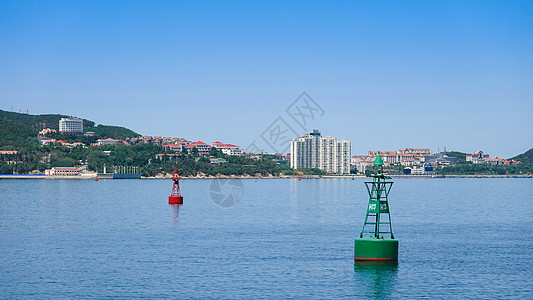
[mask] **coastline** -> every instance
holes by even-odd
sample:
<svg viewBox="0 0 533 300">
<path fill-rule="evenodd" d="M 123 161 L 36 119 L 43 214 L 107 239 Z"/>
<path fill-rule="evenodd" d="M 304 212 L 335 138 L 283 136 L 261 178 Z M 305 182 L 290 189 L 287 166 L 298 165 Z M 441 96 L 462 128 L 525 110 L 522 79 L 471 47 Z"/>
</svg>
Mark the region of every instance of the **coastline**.
<svg viewBox="0 0 533 300">
<path fill-rule="evenodd" d="M 296 178 L 306 179 L 364 179 L 369 177 L 362 175 L 286 175 L 275 175 L 270 174 L 268 175 L 214 175 L 198 174 L 194 176 L 181 176 L 182 179 L 298 179 Z M 95 180 L 97 174 L 90 174 L 92 173 L 74 176 L 46 176 L 43 174 L 0 174 L 0 180 L 5 179 L 37 179 L 60 180 Z M 445 178 L 533 178 L 533 175 L 388 175 L 393 178 L 422 179 Z M 162 174 L 152 177 L 141 176 L 136 178 L 112 178 L 112 176 L 100 177 L 100 173 L 98 178 L 99 180 L 114 179 L 112 180 L 121 179 L 172 179 L 172 174 Z"/>
</svg>

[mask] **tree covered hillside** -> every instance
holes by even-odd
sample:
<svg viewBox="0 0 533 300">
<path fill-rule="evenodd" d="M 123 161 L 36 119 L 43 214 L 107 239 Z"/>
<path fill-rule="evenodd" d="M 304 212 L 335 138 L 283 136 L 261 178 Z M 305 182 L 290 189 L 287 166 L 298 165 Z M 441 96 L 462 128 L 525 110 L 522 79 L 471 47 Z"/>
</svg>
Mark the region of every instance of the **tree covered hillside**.
<svg viewBox="0 0 533 300">
<path fill-rule="evenodd" d="M 52 114 L 34 115 L 11 112 L 0 110 L 0 121 L 2 126 L 0 130 L 0 149 L 8 146 L 25 147 L 23 141 L 36 140 L 38 131 L 44 128 L 49 128 L 59 130 L 59 120 L 69 116 L 58 114 Z M 107 138 L 122 139 L 141 136 L 141 135 L 127 128 L 118 126 L 104 125 L 99 124 L 95 127 L 95 122 L 89 120 L 83 119 L 84 125 L 84 132 L 94 131 L 97 138 Z"/>
<path fill-rule="evenodd" d="M 16 122 L 8 120 L 0 119 L 0 150 L 15 150 L 28 147 L 37 146 L 38 143 L 36 138 L 38 131 L 32 127 L 22 125 Z"/>
<path fill-rule="evenodd" d="M 512 160 L 516 160 L 526 164 L 533 164 L 533 148 L 530 149 L 524 153 L 511 158 Z"/>
<path fill-rule="evenodd" d="M 0 119 L 12 121 L 30 127 L 34 128 L 39 130 L 43 128 L 49 128 L 57 130 L 59 129 L 59 120 L 62 118 L 66 118 L 70 116 L 58 114 L 51 114 L 35 115 L 4 111 L 0 109 Z M 83 119 L 84 123 L 84 130 L 94 127 L 95 123 L 89 120 Z"/>
</svg>

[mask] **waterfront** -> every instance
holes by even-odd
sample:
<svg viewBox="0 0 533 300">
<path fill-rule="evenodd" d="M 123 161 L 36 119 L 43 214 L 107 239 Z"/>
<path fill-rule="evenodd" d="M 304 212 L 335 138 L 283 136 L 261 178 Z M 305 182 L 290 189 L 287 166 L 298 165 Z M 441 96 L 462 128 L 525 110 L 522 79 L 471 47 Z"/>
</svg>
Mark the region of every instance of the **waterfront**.
<svg viewBox="0 0 533 300">
<path fill-rule="evenodd" d="M 400 242 L 399 264 L 395 265 L 353 265 L 353 241 L 361 229 L 368 197 L 362 179 L 296 179 L 242 180 L 243 196 L 235 206 L 224 208 L 217 206 L 209 196 L 211 179 L 183 180 L 181 186 L 185 204 L 181 207 L 169 206 L 167 202 L 171 187 L 171 180 L 102 180 L 98 182 L 87 180 L 0 180 L 0 279 L 0 298 L 127 298 L 335 298 L 346 297 L 369 298 L 527 298 L 532 296 L 533 210 L 530 205 L 533 198 L 533 186 L 530 179 L 499 178 L 396 179 L 390 195 L 393 229 Z"/>
</svg>

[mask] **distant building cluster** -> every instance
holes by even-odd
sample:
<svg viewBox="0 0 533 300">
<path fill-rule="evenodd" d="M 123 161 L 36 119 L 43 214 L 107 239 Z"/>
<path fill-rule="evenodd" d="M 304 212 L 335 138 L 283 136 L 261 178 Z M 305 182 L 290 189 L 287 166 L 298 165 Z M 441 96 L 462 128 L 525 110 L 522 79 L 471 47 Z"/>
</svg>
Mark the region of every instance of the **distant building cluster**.
<svg viewBox="0 0 533 300">
<path fill-rule="evenodd" d="M 199 141 L 192 143 L 187 141 L 185 142 L 180 142 L 171 144 L 167 144 L 163 145 L 163 148 L 171 150 L 177 153 L 181 153 L 185 152 L 190 155 L 195 148 L 200 156 L 210 155 L 209 154 L 212 148 L 216 149 L 227 155 L 242 156 L 244 153 L 242 149 L 239 146 L 231 144 L 226 144 L 219 141 L 214 142 L 210 145 L 207 144 L 201 141 Z M 171 155 L 162 153 L 157 155 L 157 158 L 161 158 L 165 156 L 172 157 L 177 155 Z"/>
<path fill-rule="evenodd" d="M 477 151 L 472 154 L 467 154 L 466 156 L 466 160 L 467 162 L 471 162 L 475 164 L 484 164 L 503 165 L 507 165 L 515 163 L 520 163 L 519 161 L 511 160 L 504 160 L 506 159 L 495 157 L 497 158 L 490 158 L 490 155 L 482 153 L 484 152 L 482 151 Z"/>
<path fill-rule="evenodd" d="M 349 141 L 343 139 L 339 140 L 329 136 L 323 138 L 318 130 L 313 130 L 312 132 L 299 138 L 291 140 L 291 145 L 290 166 L 294 169 L 303 169 L 316 168 L 330 173 L 341 174 L 350 174 L 350 161 L 351 145 Z"/>
<path fill-rule="evenodd" d="M 368 155 L 352 156 L 351 159 L 351 165 L 355 167 L 359 172 L 365 172 L 367 167 L 372 166 L 375 159 L 378 153 L 379 153 L 383 160 L 385 165 L 398 164 L 405 166 L 413 166 L 423 164 L 426 156 L 432 156 L 432 151 L 428 148 L 406 148 L 401 150 L 393 151 L 369 151 Z"/>
<path fill-rule="evenodd" d="M 191 143 L 191 142 L 183 138 L 162 137 L 156 136 L 157 137 L 149 136 L 143 136 L 139 137 L 129 138 L 125 139 L 125 141 L 130 144 L 136 144 L 140 143 L 147 144 L 153 144 L 161 146 L 168 144 L 183 144 Z"/>
<path fill-rule="evenodd" d="M 394 151 L 369 151 L 367 155 L 361 155 L 351 156 L 351 142 L 343 139 L 339 140 L 330 136 L 323 137 L 318 130 L 314 130 L 303 136 L 291 140 L 290 145 L 291 152 L 286 155 L 276 154 L 273 160 L 280 164 L 290 163 L 290 167 L 297 170 L 315 168 L 334 174 L 347 174 L 354 169 L 361 173 L 365 173 L 366 169 L 374 164 L 377 154 L 381 156 L 385 166 L 404 166 L 403 174 L 420 175 L 434 174 L 435 167 L 455 164 L 459 161 L 457 157 L 449 156 L 444 153 L 434 153 L 428 148 L 407 148 Z M 121 144 L 152 144 L 162 146 L 166 151 L 156 155 L 155 159 L 171 158 L 196 152 L 198 156 L 209 156 L 213 148 L 227 155 L 238 156 L 246 156 L 252 159 L 262 159 L 264 154 L 245 153 L 239 146 L 218 141 L 208 144 L 201 141 L 192 142 L 183 138 L 142 136 L 141 137 L 127 138 L 125 140 L 108 138 L 96 140 L 91 146 L 101 146 Z M 466 161 L 479 164 L 507 165 L 521 162 L 491 157 L 481 151 L 477 151 L 472 154 L 466 154 Z M 59 133 L 83 133 L 83 120 L 75 118 L 60 118 L 59 123 Z M 39 133 L 38 139 L 41 144 L 59 143 L 63 146 L 70 148 L 79 146 L 86 147 L 84 143 L 77 142 L 71 143 L 46 137 L 49 134 L 56 133 L 56 129 L 44 128 Z M 77 171 L 73 169 L 60 168 L 49 170 L 56 175 L 71 175 Z M 227 162 L 224 158 L 209 157 L 211 164 L 218 164 Z M 4 151 L 0 153 L 4 161 L 15 152 Z M 85 136 L 95 136 L 95 132 L 85 132 Z M 394 171 L 399 169 L 395 168 L 390 170 Z M 267 155 L 272 159 L 272 154 Z"/>
</svg>

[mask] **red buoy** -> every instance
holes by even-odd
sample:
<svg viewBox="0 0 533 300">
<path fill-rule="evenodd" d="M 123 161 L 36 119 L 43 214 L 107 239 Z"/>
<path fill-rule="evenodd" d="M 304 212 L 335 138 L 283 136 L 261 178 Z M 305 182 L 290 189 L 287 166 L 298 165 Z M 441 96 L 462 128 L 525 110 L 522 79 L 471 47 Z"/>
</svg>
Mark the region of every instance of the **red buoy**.
<svg viewBox="0 0 533 300">
<path fill-rule="evenodd" d="M 183 196 L 181 196 L 180 188 L 179 183 L 180 178 L 178 175 L 178 171 L 177 168 L 174 172 L 174 176 L 172 178 L 173 182 L 173 187 L 171 195 L 169 197 L 169 204 L 183 204 Z"/>
<path fill-rule="evenodd" d="M 95 180 L 96 181 L 98 181 L 98 177 L 96 175 Z"/>
</svg>

